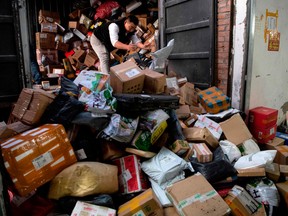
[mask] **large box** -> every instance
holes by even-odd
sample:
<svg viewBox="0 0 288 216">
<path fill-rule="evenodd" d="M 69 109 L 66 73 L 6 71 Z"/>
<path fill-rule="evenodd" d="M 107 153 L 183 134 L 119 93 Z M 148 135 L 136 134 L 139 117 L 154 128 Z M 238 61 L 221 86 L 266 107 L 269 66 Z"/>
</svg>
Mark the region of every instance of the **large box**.
<svg viewBox="0 0 288 216">
<path fill-rule="evenodd" d="M 163 216 L 163 210 L 159 200 L 151 188 L 144 192 L 127 202 L 122 205 L 118 208 L 118 216 L 123 216 L 140 215 Z"/>
<path fill-rule="evenodd" d="M 202 174 L 198 173 L 194 175 L 183 180 L 177 182 L 166 188 L 166 193 L 168 197 L 175 207 L 180 215 L 185 216 L 190 216 L 192 212 L 194 216 L 200 216 L 207 215 L 211 216 L 228 215 L 230 211 L 229 207 Z"/>
<path fill-rule="evenodd" d="M 0 142 L 5 140 L 18 134 L 28 130 L 32 128 L 33 127 L 28 125 L 21 123 L 23 122 L 18 121 L 7 125 L 3 122 L 0 122 Z"/>
<path fill-rule="evenodd" d="M 24 88 L 21 92 L 19 97 L 13 109 L 12 114 L 14 116 L 22 122 L 29 125 L 34 125 L 40 122 L 40 120 L 45 111 L 45 110 L 48 106 L 54 100 L 55 96 L 53 94 L 43 91 L 45 90 L 37 89 L 33 90 L 33 89 Z"/>
<path fill-rule="evenodd" d="M 267 107 L 260 106 L 252 109 L 249 112 L 249 127 L 254 128 L 252 127 L 261 128 L 268 128 L 274 126 L 277 122 L 278 110 L 269 108 Z"/>
<path fill-rule="evenodd" d="M 141 169 L 140 160 L 136 155 L 127 155 L 129 156 L 122 157 L 118 159 L 113 160 L 113 162 L 118 168 L 118 172 L 119 192 L 125 194 L 140 192 L 145 190 L 149 188 L 148 181 L 146 177 Z"/>
<path fill-rule="evenodd" d="M 127 61 L 125 62 L 120 64 L 112 67 L 110 69 L 110 83 L 113 89 L 114 93 L 141 93 L 143 88 L 145 76 L 145 74 L 136 64 L 131 61 Z"/>
<path fill-rule="evenodd" d="M 54 49 L 55 47 L 55 34 L 51 33 L 43 32 L 37 32 L 36 35 L 36 49 Z"/>
<path fill-rule="evenodd" d="M 159 94 L 164 92 L 164 89 L 166 84 L 166 80 L 165 75 L 155 71 L 148 69 L 143 70 L 143 71 L 145 74 L 144 84 L 143 89 L 145 93 L 152 94 Z"/>
<path fill-rule="evenodd" d="M 21 196 L 24 196 L 31 192 L 40 186 L 51 180 L 53 178 L 61 171 L 68 166 L 76 162 L 76 158 L 72 147 L 63 126 L 58 124 L 47 124 L 25 132 L 15 136 L 1 143 L 1 147 L 5 166 L 16 188 Z"/>
<path fill-rule="evenodd" d="M 199 99 L 201 104 L 208 113 L 218 113 L 225 110 L 229 109 L 231 106 L 231 99 L 224 94 L 221 90 L 214 86 L 202 91 L 198 92 Z"/>
<path fill-rule="evenodd" d="M 250 130 L 253 136 L 259 143 L 263 143 L 263 144 L 268 142 L 273 139 L 276 135 L 277 128 L 277 124 L 264 128 L 258 127 L 251 127 Z"/>
</svg>

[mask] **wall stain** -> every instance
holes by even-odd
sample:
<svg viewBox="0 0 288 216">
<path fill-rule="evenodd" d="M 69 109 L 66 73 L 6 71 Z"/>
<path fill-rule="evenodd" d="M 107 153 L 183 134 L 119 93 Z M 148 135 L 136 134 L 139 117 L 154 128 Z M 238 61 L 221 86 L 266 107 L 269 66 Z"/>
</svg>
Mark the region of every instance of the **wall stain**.
<svg viewBox="0 0 288 216">
<path fill-rule="evenodd" d="M 259 75 L 254 76 L 257 78 L 262 77 Z"/>
</svg>

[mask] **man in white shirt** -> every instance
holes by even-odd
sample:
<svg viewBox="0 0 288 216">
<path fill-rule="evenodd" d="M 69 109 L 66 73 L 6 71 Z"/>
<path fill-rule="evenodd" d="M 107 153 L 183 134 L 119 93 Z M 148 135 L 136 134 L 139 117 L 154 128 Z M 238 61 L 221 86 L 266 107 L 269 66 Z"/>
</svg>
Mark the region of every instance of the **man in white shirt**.
<svg viewBox="0 0 288 216">
<path fill-rule="evenodd" d="M 116 49 L 120 49 L 130 51 L 135 51 L 137 47 L 143 49 L 149 48 L 149 44 L 143 44 L 139 38 L 135 35 L 136 29 L 137 24 L 138 25 L 139 21 L 137 17 L 131 15 L 126 18 L 114 22 L 110 22 L 103 24 L 95 29 L 90 39 L 90 42 L 92 47 L 96 53 L 99 59 L 100 63 L 101 71 L 108 74 L 110 70 L 109 62 L 110 58 L 110 52 Z"/>
</svg>

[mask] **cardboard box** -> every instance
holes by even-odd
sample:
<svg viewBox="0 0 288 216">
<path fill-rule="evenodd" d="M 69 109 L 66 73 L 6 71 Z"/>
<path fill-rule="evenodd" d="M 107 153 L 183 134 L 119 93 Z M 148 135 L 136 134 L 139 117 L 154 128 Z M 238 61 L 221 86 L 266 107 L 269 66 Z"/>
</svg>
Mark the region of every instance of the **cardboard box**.
<svg viewBox="0 0 288 216">
<path fill-rule="evenodd" d="M 120 206 L 119 205 L 118 212 L 118 216 L 122 216 L 141 215 L 148 215 L 159 216 L 163 216 L 163 210 L 159 200 L 151 188 L 144 192 L 127 202 Z"/>
<path fill-rule="evenodd" d="M 166 188 L 166 193 L 168 197 L 171 201 L 179 214 L 185 216 L 190 216 L 193 211 L 193 216 L 202 216 L 206 215 L 212 216 L 227 215 L 231 212 L 228 206 L 207 180 L 206 180 L 204 176 L 198 173 L 185 179 L 177 182 Z"/>
<path fill-rule="evenodd" d="M 7 125 L 3 122 L 0 122 L 0 142 L 4 140 L 14 136 L 18 134 L 28 130 L 32 128 L 33 127 L 28 125 L 21 123 L 23 122 L 18 121 Z"/>
<path fill-rule="evenodd" d="M 188 142 L 184 140 L 176 140 L 173 144 L 169 146 L 169 149 L 175 153 L 176 154 L 180 156 L 185 155 L 190 149 Z"/>
<path fill-rule="evenodd" d="M 44 10 L 41 9 L 39 12 L 39 14 L 38 18 L 39 24 L 44 23 L 42 22 L 47 23 L 52 23 L 56 22 L 60 24 L 60 17 L 58 12 L 56 12 Z"/>
<path fill-rule="evenodd" d="M 219 146 L 219 142 L 207 128 L 199 128 L 194 127 L 190 128 L 184 128 L 183 130 L 183 134 L 187 141 L 190 142 L 188 141 L 199 143 L 206 143 L 209 147 L 210 148 L 215 149 Z"/>
<path fill-rule="evenodd" d="M 238 146 L 242 145 L 245 140 L 252 139 L 252 137 L 253 137 L 245 123 L 241 117 L 239 113 L 238 113 L 236 114 L 235 114 L 227 120 L 223 122 L 219 123 L 225 136 L 227 139 L 229 141 Z"/>
<path fill-rule="evenodd" d="M 279 165 L 280 173 L 280 175 L 287 177 L 288 175 L 288 165 Z"/>
<path fill-rule="evenodd" d="M 256 213 L 261 206 L 258 202 L 253 199 L 245 189 L 237 185 L 235 185 L 228 193 L 228 194 L 224 199 L 227 204 L 228 204 L 232 211 L 232 214 L 238 216 L 249 216 L 253 214 L 254 213 Z"/>
<path fill-rule="evenodd" d="M 36 53 L 37 61 L 38 65 L 42 65 L 42 56 L 46 56 L 50 60 L 53 62 L 58 62 L 58 51 L 54 49 L 36 49 Z"/>
<path fill-rule="evenodd" d="M 57 41 L 56 44 L 55 49 L 60 51 L 67 52 L 69 49 L 69 44 L 63 43 L 64 42 Z"/>
<path fill-rule="evenodd" d="M 204 113 L 204 111 L 201 105 L 201 107 L 199 106 L 195 106 L 191 105 L 190 107 L 189 105 L 190 111 L 190 112 L 196 114 L 200 114 Z"/>
<path fill-rule="evenodd" d="M 114 93 L 141 93 L 143 88 L 145 76 L 145 74 L 136 64 L 131 61 L 127 61 L 125 62 L 120 64 L 112 67 L 110 69 L 110 85 L 112 86 Z"/>
<path fill-rule="evenodd" d="M 276 186 L 281 195 L 284 200 L 286 204 L 286 208 L 288 208 L 288 181 L 284 181 L 286 182 L 276 183 Z"/>
<path fill-rule="evenodd" d="M 180 95 L 183 97 L 186 104 L 191 105 L 197 106 L 198 102 L 198 96 L 196 90 L 194 88 L 194 84 L 188 82 L 184 84 L 180 89 Z"/>
<path fill-rule="evenodd" d="M 175 207 L 168 207 L 164 208 L 164 216 L 180 216 L 177 211 Z"/>
<path fill-rule="evenodd" d="M 116 210 L 107 207 L 95 205 L 80 201 L 77 201 L 77 202 L 71 214 L 71 216 L 84 216 L 82 215 L 89 216 L 100 216 L 104 215 L 111 216 L 116 216 Z"/>
<path fill-rule="evenodd" d="M 273 164 L 267 164 L 265 167 L 266 174 L 267 178 L 268 178 L 273 181 L 276 182 L 279 180 L 280 176 L 280 168 L 281 164 L 279 167 L 279 164 L 275 163 L 271 163 Z"/>
<path fill-rule="evenodd" d="M 276 135 L 277 128 L 277 124 L 274 125 L 266 128 L 258 128 L 254 127 L 250 128 L 251 133 L 256 140 L 260 143 L 266 143 L 273 139 Z"/>
<path fill-rule="evenodd" d="M 194 123 L 198 120 L 198 116 L 192 113 L 190 114 L 191 116 L 189 118 L 184 121 L 184 124 L 188 127 L 189 127 L 193 126 L 193 122 Z"/>
<path fill-rule="evenodd" d="M 56 24 L 52 23 L 41 23 L 41 32 L 56 33 L 57 33 L 57 28 L 58 28 Z"/>
<path fill-rule="evenodd" d="M 253 127 L 260 128 L 268 128 L 273 126 L 277 123 L 278 111 L 279 110 L 269 108 L 267 107 L 259 106 L 261 107 L 252 108 L 254 109 L 249 110 L 249 129 L 250 127 L 253 128 Z"/>
<path fill-rule="evenodd" d="M 263 145 L 262 145 L 265 150 L 275 150 L 275 147 L 284 145 L 284 141 L 286 140 L 276 137 L 275 138 L 269 141 Z"/>
<path fill-rule="evenodd" d="M 40 120 L 45 111 L 45 110 L 48 106 L 53 101 L 55 97 L 53 94 L 45 92 L 44 90 L 38 89 L 40 90 L 36 90 L 25 88 L 21 90 L 21 92 L 19 97 L 13 109 L 12 114 L 14 116 L 22 122 L 29 125 L 33 125 L 38 124 Z"/>
<path fill-rule="evenodd" d="M 76 28 L 76 30 L 78 26 L 78 22 L 76 21 L 69 21 L 68 24 L 68 28 L 72 29 Z"/>
<path fill-rule="evenodd" d="M 145 93 L 152 94 L 159 94 L 164 92 L 164 89 L 166 84 L 166 80 L 165 75 L 155 71 L 148 69 L 143 70 L 143 71 L 145 74 L 144 84 L 143 89 Z"/>
<path fill-rule="evenodd" d="M 178 118 L 179 119 L 185 119 L 189 118 L 190 114 L 190 112 L 189 105 L 182 105 L 177 109 L 175 111 Z"/>
<path fill-rule="evenodd" d="M 284 145 L 282 146 L 275 147 L 275 148 L 277 151 L 276 157 L 274 158 L 274 162 L 280 164 L 284 165 L 288 165 L 288 146 Z"/>
<path fill-rule="evenodd" d="M 31 192 L 40 186 L 51 180 L 53 178 L 61 171 L 68 166 L 76 162 L 76 158 L 72 147 L 67 137 L 67 135 L 63 126 L 58 124 L 47 124 L 25 132 L 15 136 L 1 143 L 2 152 L 5 166 L 16 188 L 21 196 L 24 196 Z"/>
<path fill-rule="evenodd" d="M 43 32 L 37 32 L 36 35 L 36 49 L 54 49 L 55 47 L 55 34 L 51 33 Z"/>
<path fill-rule="evenodd" d="M 91 52 L 89 52 L 88 54 L 87 52 L 84 62 L 84 64 L 89 67 L 92 66 L 94 66 L 96 62 L 98 59 L 97 55 L 95 53 Z"/>
<path fill-rule="evenodd" d="M 205 143 L 201 143 L 199 144 L 193 144 L 194 151 L 196 152 L 196 156 L 199 162 L 203 163 L 210 162 L 211 162 L 213 158 L 213 154 L 209 149 Z"/>
<path fill-rule="evenodd" d="M 237 176 L 240 177 L 261 177 L 266 176 L 265 169 L 266 168 L 250 168 L 246 169 L 238 169 L 237 172 L 238 172 Z"/>
<path fill-rule="evenodd" d="M 122 157 L 118 159 L 113 160 L 113 164 L 115 164 L 118 168 L 118 172 L 119 192 L 123 194 L 127 194 L 131 193 L 140 192 L 145 190 L 149 188 L 149 186 L 148 181 L 141 168 L 140 162 L 140 158 L 135 155 L 127 155 L 129 156 Z"/>
<path fill-rule="evenodd" d="M 229 109 L 231 106 L 231 99 L 224 94 L 221 90 L 214 86 L 202 91 L 198 92 L 199 99 L 201 104 L 208 113 L 212 113 L 213 114 L 218 113 L 225 110 Z"/>
<path fill-rule="evenodd" d="M 219 124 L 203 115 L 198 115 L 198 120 L 195 122 L 194 127 L 204 128 L 206 127 L 213 135 L 217 140 L 219 140 L 221 135 L 222 135 L 222 129 Z"/>
<path fill-rule="evenodd" d="M 80 50 L 76 50 L 75 52 L 72 56 L 72 57 L 75 61 L 79 61 L 83 63 L 86 55 L 86 52 L 84 50 L 78 49 Z"/>
</svg>

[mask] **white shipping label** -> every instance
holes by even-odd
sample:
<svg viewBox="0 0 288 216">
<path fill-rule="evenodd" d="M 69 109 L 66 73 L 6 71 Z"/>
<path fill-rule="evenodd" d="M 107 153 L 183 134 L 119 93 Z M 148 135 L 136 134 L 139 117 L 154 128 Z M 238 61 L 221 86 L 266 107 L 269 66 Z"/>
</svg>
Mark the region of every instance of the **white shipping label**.
<svg viewBox="0 0 288 216">
<path fill-rule="evenodd" d="M 36 170 L 37 171 L 53 161 L 53 158 L 50 152 L 47 152 L 43 154 L 33 160 L 32 162 Z"/>
<path fill-rule="evenodd" d="M 130 78 L 131 78 L 138 75 L 139 73 L 140 75 L 140 70 L 139 72 L 138 70 L 134 68 L 124 73 Z"/>
<path fill-rule="evenodd" d="M 127 168 L 122 174 L 123 178 L 127 181 L 129 181 L 132 177 L 132 176 L 129 170 Z"/>
<path fill-rule="evenodd" d="M 82 149 L 75 151 L 76 154 L 78 159 L 81 160 L 86 159 L 87 158 L 87 154 L 86 156 L 84 149 Z"/>
<path fill-rule="evenodd" d="M 40 38 L 42 39 L 46 39 L 47 38 L 47 34 L 42 34 L 44 33 L 40 34 Z"/>
<path fill-rule="evenodd" d="M 176 160 L 175 157 L 174 157 L 170 155 L 163 155 L 165 156 L 160 159 L 160 163 L 166 165 L 164 164 L 170 163 Z"/>
</svg>

